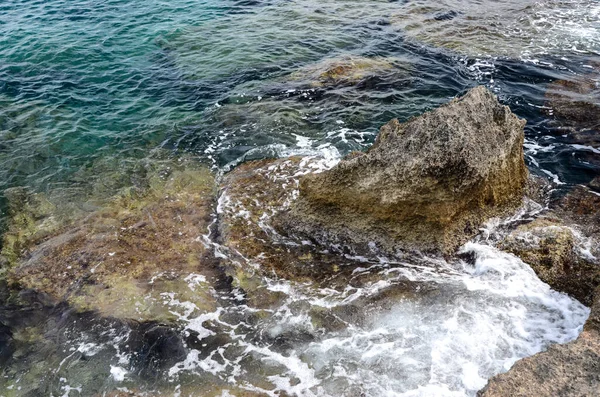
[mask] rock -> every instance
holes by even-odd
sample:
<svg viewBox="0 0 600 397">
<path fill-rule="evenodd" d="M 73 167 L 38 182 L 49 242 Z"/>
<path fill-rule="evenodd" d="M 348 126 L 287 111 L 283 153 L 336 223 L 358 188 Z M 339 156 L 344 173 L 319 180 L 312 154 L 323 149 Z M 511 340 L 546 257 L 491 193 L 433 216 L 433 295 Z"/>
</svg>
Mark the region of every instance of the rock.
<svg viewBox="0 0 600 397">
<path fill-rule="evenodd" d="M 507 372 L 493 377 L 484 389 L 477 394 L 481 397 L 518 396 L 596 396 L 600 394 L 600 269 L 598 236 L 600 231 L 600 197 L 582 186 L 577 186 L 570 192 L 550 205 L 551 210 L 532 222 L 519 226 L 499 246 L 517 255 L 525 262 L 529 264 L 540 278 L 554 289 L 569 294 L 592 308 L 591 312 L 582 332 L 576 340 L 563 345 L 552 345 L 545 351 L 519 361 Z"/>
<path fill-rule="evenodd" d="M 552 109 L 548 113 L 562 122 L 580 128 L 592 128 L 597 130 L 600 126 L 600 89 L 596 82 L 597 74 L 578 77 L 571 80 L 558 80 L 548 85 L 545 97 L 547 106 Z M 586 144 L 597 146 L 600 142 L 600 137 L 596 130 L 589 133 L 585 131 L 576 131 L 577 143 Z"/>
<path fill-rule="evenodd" d="M 309 65 L 291 74 L 290 79 L 297 82 L 305 82 L 308 86 L 317 87 L 350 86 L 365 85 L 369 85 L 369 80 L 375 78 L 407 77 L 408 73 L 408 68 L 399 61 L 392 58 L 387 58 L 379 57 L 371 58 L 355 56 L 345 56 L 337 58 L 326 59 L 316 64 Z"/>
<path fill-rule="evenodd" d="M 328 252 L 315 249 L 315 245 L 305 242 L 300 244 L 289 241 L 274 231 L 268 220 L 276 213 L 287 207 L 297 192 L 297 176 L 317 169 L 312 160 L 293 157 L 288 159 L 255 161 L 244 163 L 225 176 L 220 186 L 221 193 L 219 201 L 219 241 L 235 256 L 240 260 L 236 263 L 222 264 L 233 280 L 233 285 L 244 292 L 249 304 L 254 307 L 269 308 L 279 303 L 285 296 L 284 292 L 270 291 L 264 282 L 263 275 L 271 275 L 299 283 L 321 282 L 327 280 L 327 288 L 345 288 L 355 266 L 349 266 L 350 261 Z"/>
<path fill-rule="evenodd" d="M 4 274 L 9 268 L 14 267 L 21 255 L 28 245 L 42 240 L 60 227 L 60 223 L 53 215 L 56 211 L 56 206 L 46 198 L 43 194 L 31 192 L 26 188 L 22 187 L 8 188 L 4 193 L 8 203 L 8 230 L 4 235 L 2 239 L 2 249 L 0 253 L 4 263 L 0 270 L 0 274 Z"/>
<path fill-rule="evenodd" d="M 572 47 L 572 40 L 579 36 L 575 32 L 571 34 L 567 33 L 564 15 L 569 6 L 559 0 L 548 0 L 543 2 L 510 0 L 504 1 L 480 0 L 475 8 L 472 3 L 451 1 L 427 2 L 398 2 L 398 6 L 389 18 L 391 25 L 405 34 L 408 39 L 413 38 L 422 43 L 455 51 L 473 58 L 490 57 L 505 57 L 516 58 L 546 54 L 559 54 Z M 582 27 L 587 23 L 582 14 L 579 18 L 573 17 L 568 21 Z"/>
<path fill-rule="evenodd" d="M 56 300 L 65 300 L 78 310 L 94 310 L 105 316 L 142 321 L 155 321 L 170 322 L 178 319 L 178 302 L 192 302 L 200 312 L 214 310 L 216 304 L 212 291 L 211 282 L 220 276 L 210 253 L 199 238 L 208 232 L 208 227 L 213 218 L 215 185 L 213 176 L 207 168 L 190 163 L 180 164 L 172 163 L 156 169 L 147 179 L 148 187 L 142 190 L 136 189 L 116 196 L 111 203 L 77 220 L 45 234 L 43 238 L 21 238 L 24 229 L 29 236 L 37 230 L 47 230 L 32 216 L 24 219 L 20 211 L 13 215 L 9 232 L 5 236 L 5 241 L 18 240 L 10 251 L 3 251 L 3 255 L 9 254 L 11 266 L 6 277 L 12 284 L 46 293 Z M 16 222 L 15 217 L 28 222 Z"/>
<path fill-rule="evenodd" d="M 304 307 L 301 312 L 309 314 L 311 324 L 297 325 L 282 335 L 298 332 L 314 337 L 324 332 L 333 332 L 345 329 L 351 324 L 355 326 L 364 322 L 376 312 L 388 310 L 390 306 L 404 298 L 413 299 L 435 293 L 431 285 L 423 282 L 394 279 L 394 272 L 386 272 L 385 268 L 371 269 L 378 261 L 340 255 L 332 250 L 324 250 L 308 241 L 293 241 L 279 234 L 271 226 L 272 219 L 278 212 L 286 209 L 298 194 L 298 178 L 308 173 L 319 172 L 330 166 L 325 159 L 292 157 L 284 159 L 247 162 L 225 175 L 220 185 L 219 212 L 219 241 L 228 259 L 223 259 L 221 265 L 231 278 L 232 287 L 238 290 L 250 307 L 265 310 L 257 314 L 265 322 L 270 312 L 286 305 L 294 310 L 300 305 L 306 305 L 298 295 L 313 296 L 316 291 L 334 291 L 345 296 L 355 294 L 360 295 L 338 305 Z M 385 280 L 390 282 L 385 288 L 374 288 Z M 363 296 L 358 291 L 370 289 L 370 294 Z"/>
<path fill-rule="evenodd" d="M 583 234 L 594 240 L 598 243 L 600 240 L 600 195 L 579 184 L 558 201 L 551 203 L 552 209 L 557 213 L 557 217 L 568 223 L 576 224 Z"/>
<path fill-rule="evenodd" d="M 548 284 L 554 289 L 568 294 L 588 306 L 592 304 L 594 291 L 600 284 L 600 264 L 592 257 L 586 244 L 588 242 L 581 234 L 571 227 L 562 224 L 557 219 L 547 218 L 539 218 L 530 223 L 520 226 L 502 241 L 499 248 L 517 255 L 534 270 L 540 279 Z"/>
<path fill-rule="evenodd" d="M 600 339 L 597 332 L 584 331 L 577 340 L 563 345 L 553 345 L 546 351 L 518 361 L 507 373 L 501 374 L 492 378 L 484 389 L 478 393 L 478 397 L 503 397 L 507 396 L 516 397 L 549 397 L 564 396 L 591 397 L 600 395 Z"/>
<path fill-rule="evenodd" d="M 500 104 L 492 93 L 482 86 L 471 90 L 465 95 L 433 111 L 403 123 L 394 120 L 383 126 L 374 145 L 364 155 L 355 155 L 342 161 L 330 170 L 305 176 L 300 180 L 300 196 L 289 210 L 277 219 L 278 230 L 291 236 L 327 244 L 345 244 L 366 252 L 373 243 L 386 252 L 395 252 L 399 249 L 450 253 L 476 233 L 482 222 L 488 218 L 502 214 L 520 204 L 528 173 L 523 160 L 524 121 L 512 114 L 509 108 Z"/>
<path fill-rule="evenodd" d="M 589 186 L 593 189 L 598 192 L 600 192 L 600 176 L 596 177 L 589 183 Z"/>
<path fill-rule="evenodd" d="M 582 333 L 575 341 L 562 345 L 552 345 L 545 351 L 519 361 L 507 372 L 496 376 L 491 379 L 485 388 L 478 393 L 478 397 L 502 397 L 506 396 L 525 397 L 535 396 L 544 397 L 568 396 L 579 397 L 588 396 L 590 397 L 600 395 L 600 287 L 595 294 L 596 298 L 589 318 Z"/>
</svg>

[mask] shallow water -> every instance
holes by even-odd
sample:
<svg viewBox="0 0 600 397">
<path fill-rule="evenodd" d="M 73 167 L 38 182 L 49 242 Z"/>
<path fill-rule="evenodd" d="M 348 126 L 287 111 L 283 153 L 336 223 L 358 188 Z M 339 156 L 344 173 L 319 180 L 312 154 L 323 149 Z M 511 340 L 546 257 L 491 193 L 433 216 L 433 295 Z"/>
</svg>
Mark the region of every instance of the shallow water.
<svg viewBox="0 0 600 397">
<path fill-rule="evenodd" d="M 350 151 L 364 149 L 373 141 L 379 127 L 393 117 L 405 120 L 440 104 L 478 84 L 485 84 L 520 116 L 526 118 L 526 159 L 532 172 L 549 177 L 561 189 L 588 182 L 600 172 L 600 150 L 596 127 L 562 120 L 549 111 L 545 89 L 556 79 L 599 81 L 600 15 L 596 1 L 445 1 L 179 0 L 169 1 L 9 0 L 0 4 L 0 210 L 5 220 L 7 187 L 24 186 L 80 208 L 96 205 L 138 180 L 140 158 L 149 161 L 165 150 L 174 158 L 190 155 L 222 172 L 245 160 L 293 154 L 321 154 L 333 161 Z M 547 289 L 523 263 L 483 245 L 467 246 L 479 256 L 475 263 L 443 263 L 441 272 L 424 272 L 414 264 L 368 263 L 369 273 L 383 272 L 372 288 L 358 291 L 324 291 L 283 280 L 272 280 L 272 288 L 285 290 L 287 298 L 264 319 L 226 294 L 212 320 L 214 330 L 208 332 L 194 313 L 178 308 L 182 317 L 175 338 L 183 337 L 185 346 L 152 349 L 140 325 L 83 317 L 63 308 L 49 309 L 32 296 L 32 307 L 3 307 L 3 323 L 45 336 L 22 335 L 23 345 L 3 359 L 4 377 L 0 384 L 0 395 L 102 395 L 119 387 L 184 395 L 207 395 L 211 384 L 274 395 L 472 395 L 492 375 L 508 368 L 517 358 L 533 354 L 553 342 L 563 342 L 575 338 L 588 312 L 575 301 Z M 395 298 L 364 320 L 350 316 L 346 307 L 353 294 L 377 296 L 378 283 L 406 284 L 426 290 L 410 299 Z M 349 57 L 386 60 L 377 72 L 343 84 L 315 84 L 321 64 Z M 307 316 L 321 306 L 346 313 L 340 331 L 307 325 Z M 32 311 L 38 321 L 28 325 L 13 319 Z M 175 296 L 165 298 L 165 305 L 178 305 Z M 598 95 L 583 98 L 598 106 Z"/>
</svg>

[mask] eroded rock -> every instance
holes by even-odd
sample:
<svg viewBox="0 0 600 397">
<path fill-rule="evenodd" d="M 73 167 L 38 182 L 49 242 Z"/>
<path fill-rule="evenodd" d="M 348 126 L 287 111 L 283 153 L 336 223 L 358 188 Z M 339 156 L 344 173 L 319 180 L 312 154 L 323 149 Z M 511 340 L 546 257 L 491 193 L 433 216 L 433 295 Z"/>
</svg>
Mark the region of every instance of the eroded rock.
<svg viewBox="0 0 600 397">
<path fill-rule="evenodd" d="M 326 244 L 344 244 L 367 252 L 374 242 L 383 251 L 414 250 L 450 253 L 476 233 L 480 225 L 486 218 L 499 215 L 520 204 L 528 173 L 523 160 L 524 121 L 512 114 L 509 108 L 500 104 L 492 93 L 483 87 L 477 87 L 446 105 L 404 123 L 394 120 L 383 126 L 375 143 L 367 153 L 351 156 L 326 172 L 308 175 L 301 179 L 299 197 L 288 212 L 278 218 L 278 229 L 287 234 Z"/>
<path fill-rule="evenodd" d="M 298 193 L 298 178 L 308 173 L 319 172 L 331 166 L 327 160 L 309 157 L 303 158 L 294 157 L 285 159 L 256 161 L 243 164 L 225 176 L 220 185 L 219 214 L 219 241 L 222 245 L 223 260 L 221 265 L 232 279 L 231 284 L 239 293 L 250 307 L 258 309 L 254 314 L 263 321 L 274 321 L 273 326 L 279 330 L 265 342 L 284 348 L 289 341 L 301 338 L 317 338 L 324 333 L 342 331 L 348 327 L 368 323 L 371 316 L 384 312 L 403 299 L 414 299 L 433 296 L 438 293 L 436 286 L 426 282 L 407 280 L 380 263 L 377 258 L 347 256 L 334 249 L 327 250 L 308 241 L 296 241 L 283 236 L 273 229 L 271 222 L 274 215 L 288 207 Z M 307 313 L 307 323 L 290 325 L 270 316 L 279 310 Z M 338 297 L 337 304 L 318 305 L 314 303 L 325 296 Z"/>
<path fill-rule="evenodd" d="M 541 280 L 547 283 L 554 289 L 568 294 L 588 306 L 592 304 L 594 291 L 600 283 L 600 265 L 590 251 L 592 243 L 573 228 L 562 224 L 557 218 L 539 218 L 530 223 L 520 226 L 514 231 L 500 244 L 500 248 L 519 256 L 523 261 L 531 266 Z"/>
</svg>

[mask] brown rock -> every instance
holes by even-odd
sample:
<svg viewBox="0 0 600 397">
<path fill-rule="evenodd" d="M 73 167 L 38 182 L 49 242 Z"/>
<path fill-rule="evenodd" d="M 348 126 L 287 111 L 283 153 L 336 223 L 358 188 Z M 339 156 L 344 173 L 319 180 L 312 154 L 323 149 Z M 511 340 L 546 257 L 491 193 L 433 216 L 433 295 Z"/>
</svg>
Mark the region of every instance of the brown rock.
<svg viewBox="0 0 600 397">
<path fill-rule="evenodd" d="M 577 77 L 571 80 L 559 80 L 552 83 L 548 86 L 546 94 L 546 101 L 551 110 L 550 114 L 562 121 L 578 127 L 597 129 L 600 125 L 600 105 L 598 100 L 600 97 L 600 90 L 597 85 L 594 78 L 596 75 Z M 600 137 L 595 130 L 590 135 L 583 132 L 577 132 L 578 142 L 584 144 L 591 144 L 595 146 L 600 142 Z"/>
<path fill-rule="evenodd" d="M 518 256 L 534 270 L 540 279 L 548 284 L 554 289 L 568 294 L 588 306 L 592 305 L 594 291 L 600 283 L 600 263 L 584 254 L 583 237 L 572 228 L 562 224 L 557 219 L 547 218 L 539 218 L 532 222 L 520 226 L 501 242 L 500 248 Z"/>
<path fill-rule="evenodd" d="M 593 397 L 600 395 L 600 335 L 595 331 L 584 331 L 577 340 L 563 345 L 553 345 L 546 351 L 518 361 L 507 373 L 498 375 L 492 378 L 484 389 L 477 394 L 481 397 Z"/>
<path fill-rule="evenodd" d="M 567 293 L 591 307 L 591 312 L 583 331 L 575 341 L 562 345 L 553 345 L 546 351 L 518 361 L 508 372 L 493 377 L 485 388 L 477 394 L 481 397 L 510 396 L 521 397 L 590 396 L 600 396 L 600 263 L 598 259 L 598 234 L 600 227 L 600 197 L 581 186 L 577 187 L 552 205 L 553 210 L 544 217 L 519 227 L 501 243 L 501 247 L 516 254 L 529 264 L 540 278 L 556 290 Z"/>
<path fill-rule="evenodd" d="M 233 261 L 223 260 L 222 265 L 231 277 L 233 286 L 241 290 L 250 306 L 263 309 L 272 308 L 285 301 L 286 292 L 269 289 L 264 277 L 285 279 L 295 284 L 311 285 L 311 290 L 318 288 L 336 289 L 341 292 L 364 287 L 382 279 L 382 275 L 376 272 L 353 272 L 358 268 L 363 268 L 370 265 L 358 260 L 319 248 L 307 241 L 292 241 L 277 233 L 270 224 L 273 215 L 286 208 L 296 195 L 299 175 L 315 171 L 318 160 L 294 157 L 285 159 L 248 162 L 236 168 L 224 177 L 220 185 L 221 193 L 219 201 L 219 242 L 228 250 L 227 254 Z M 369 297 L 358 299 L 351 304 L 311 311 L 310 316 L 315 328 L 324 328 L 331 330 L 342 328 L 346 320 L 356 324 L 370 311 L 385 310 L 385 301 L 394 302 L 396 298 L 413 294 L 417 291 L 423 296 L 432 288 L 424 283 L 408 282 L 403 284 L 396 282 Z"/>
<path fill-rule="evenodd" d="M 295 72 L 291 76 L 291 81 L 305 82 L 309 85 L 315 87 L 322 87 L 356 85 L 367 83 L 369 79 L 376 77 L 399 78 L 408 76 L 408 69 L 406 65 L 396 59 L 377 57 L 373 58 L 354 56 L 344 56 L 331 59 L 326 59 L 318 63 L 307 66 Z"/>
<path fill-rule="evenodd" d="M 520 203 L 528 173 L 523 160 L 524 121 L 517 118 L 508 107 L 501 105 L 492 93 L 483 87 L 477 87 L 446 105 L 402 124 L 395 120 L 382 127 L 376 142 L 367 153 L 344 160 L 328 171 L 303 177 L 300 183 L 300 196 L 289 211 L 278 219 L 278 229 L 285 233 L 327 244 L 343 244 L 365 252 L 372 241 L 385 251 L 416 250 L 449 253 L 478 232 L 478 228 L 485 219 L 502 214 Z"/>
<path fill-rule="evenodd" d="M 555 203 L 551 204 L 558 217 L 570 223 L 577 224 L 585 235 L 600 241 L 600 195 L 583 186 L 577 186 Z"/>
<path fill-rule="evenodd" d="M 164 293 L 175 293 L 175 299 L 191 301 L 201 310 L 214 310 L 215 301 L 211 294 L 210 281 L 217 276 L 210 253 L 199 239 L 207 230 L 212 219 L 215 190 L 214 179 L 209 170 L 201 166 L 171 164 L 150 177 L 148 189 L 116 196 L 110 204 L 49 234 L 45 233 L 42 239 L 23 238 L 21 230 L 27 230 L 27 236 L 36 234 L 36 229 L 47 230 L 31 215 L 25 223 L 11 222 L 11 228 L 5 236 L 5 241 L 17 241 L 19 250 L 11 249 L 8 253 L 19 258 L 15 261 L 11 256 L 12 266 L 8 271 L 8 279 L 13 284 L 43 292 L 58 300 L 65 300 L 78 310 L 94 310 L 105 316 L 137 320 L 170 321 L 177 319 Z M 15 216 L 20 220 L 18 211 Z"/>
</svg>

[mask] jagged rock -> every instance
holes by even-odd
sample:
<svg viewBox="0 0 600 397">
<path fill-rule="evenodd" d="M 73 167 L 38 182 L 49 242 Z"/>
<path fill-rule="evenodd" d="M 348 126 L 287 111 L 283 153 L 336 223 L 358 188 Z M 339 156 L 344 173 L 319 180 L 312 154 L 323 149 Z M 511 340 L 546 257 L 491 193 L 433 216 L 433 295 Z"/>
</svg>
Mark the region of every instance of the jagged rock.
<svg viewBox="0 0 600 397">
<path fill-rule="evenodd" d="M 270 221 L 275 214 L 288 207 L 297 194 L 298 177 L 309 173 L 322 171 L 323 159 L 293 157 L 284 159 L 247 162 L 237 167 L 223 178 L 220 185 L 219 214 L 219 238 L 230 260 L 224 259 L 221 265 L 232 279 L 231 285 L 243 294 L 245 302 L 253 308 L 272 310 L 287 302 L 291 292 L 284 288 L 273 288 L 268 281 L 282 279 L 300 289 L 309 285 L 311 291 L 323 289 L 332 290 L 350 294 L 378 283 L 390 276 L 376 271 L 359 271 L 371 265 L 363 258 L 354 258 L 341 255 L 337 252 L 321 249 L 308 241 L 297 242 L 287 239 L 276 232 L 271 226 Z M 334 307 L 312 308 L 309 312 L 312 329 L 332 331 L 343 329 L 350 324 L 359 324 L 375 312 L 386 310 L 387 303 L 392 304 L 402 298 L 410 299 L 435 293 L 435 289 L 426 283 L 396 280 L 377 292 Z"/>
<path fill-rule="evenodd" d="M 466 94 L 435 110 L 404 123 L 394 120 L 383 126 L 375 143 L 366 153 L 349 157 L 328 171 L 303 177 L 300 183 L 300 196 L 289 211 L 278 218 L 278 229 L 287 234 L 328 244 L 342 244 L 352 246 L 364 251 L 373 243 L 385 251 L 394 252 L 399 249 L 450 253 L 476 233 L 481 224 L 486 218 L 499 215 L 520 203 L 528 173 L 523 160 L 524 121 L 512 114 L 509 108 L 500 104 L 492 93 L 483 87 L 476 87 Z"/>
<path fill-rule="evenodd" d="M 43 292 L 57 300 L 64 300 L 78 310 L 92 310 L 106 316 L 143 321 L 157 321 L 170 322 L 178 319 L 178 302 L 191 301 L 199 311 L 213 311 L 216 303 L 212 293 L 211 281 L 219 277 L 212 256 L 199 237 L 207 233 L 214 211 L 215 183 L 211 172 L 205 167 L 189 163 L 168 163 L 148 175 L 146 188 L 118 195 L 108 204 L 84 217 L 58 227 L 46 228 L 52 209 L 43 212 L 44 217 L 38 216 L 29 204 L 12 214 L 9 230 L 5 236 L 5 248 L 2 253 L 8 260 L 7 278 L 11 284 Z M 26 203 L 35 203 L 41 200 L 25 199 Z"/>
<path fill-rule="evenodd" d="M 575 341 L 562 345 L 553 345 L 546 351 L 518 361 L 508 372 L 495 376 L 490 380 L 485 388 L 478 393 L 478 397 L 503 397 L 507 396 L 516 397 L 569 397 L 591 397 L 600 395 L 600 289 L 596 293 L 596 301 L 592 307 L 592 311 L 583 331 Z"/>
<path fill-rule="evenodd" d="M 500 244 L 500 248 L 518 256 L 534 270 L 540 279 L 550 285 L 553 289 L 567 293 L 587 306 L 592 304 L 594 291 L 600 283 L 600 263 L 588 252 L 590 248 L 585 246 L 586 242 L 584 237 L 574 229 L 562 224 L 559 220 L 550 218 L 539 218 L 534 221 L 520 226 L 514 231 Z"/>
</svg>

